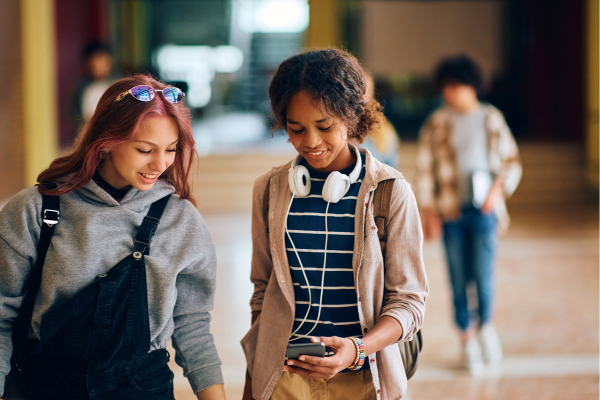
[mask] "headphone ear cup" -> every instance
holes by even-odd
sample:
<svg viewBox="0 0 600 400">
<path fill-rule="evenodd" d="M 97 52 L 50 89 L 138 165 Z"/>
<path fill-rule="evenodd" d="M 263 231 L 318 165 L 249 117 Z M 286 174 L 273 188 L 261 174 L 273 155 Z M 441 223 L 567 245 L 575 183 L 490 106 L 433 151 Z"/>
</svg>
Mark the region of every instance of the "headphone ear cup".
<svg viewBox="0 0 600 400">
<path fill-rule="evenodd" d="M 324 200 L 333 203 L 337 203 L 347 192 L 350 186 L 350 180 L 348 176 L 343 174 L 338 171 L 333 171 L 335 172 L 330 173 L 324 184 L 322 194 Z"/>
<path fill-rule="evenodd" d="M 289 170 L 288 180 L 290 189 L 294 195 L 299 196 L 308 196 L 310 193 L 311 185 L 311 181 L 309 172 L 307 168 L 303 165 L 299 165 L 294 167 Z"/>
</svg>

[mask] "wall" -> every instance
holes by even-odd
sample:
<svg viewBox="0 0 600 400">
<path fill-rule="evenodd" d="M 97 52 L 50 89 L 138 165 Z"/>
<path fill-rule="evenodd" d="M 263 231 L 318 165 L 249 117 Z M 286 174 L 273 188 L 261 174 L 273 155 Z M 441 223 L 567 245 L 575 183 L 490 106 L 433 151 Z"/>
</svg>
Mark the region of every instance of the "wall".
<svg viewBox="0 0 600 400">
<path fill-rule="evenodd" d="M 21 50 L 20 13 L 19 0 L 3 0 L 0 15 L 0 53 L 2 57 L 0 64 L 0 76 L 5 77 L 3 84 L 3 90 L 4 96 L 0 96 L 0 168 L 2 175 L 0 186 L 0 201 L 13 195 L 23 187 L 24 181 L 23 143 L 22 82 L 22 69 Z"/>
<path fill-rule="evenodd" d="M 600 13 L 598 0 L 587 0 L 587 9 L 587 78 L 586 118 L 587 126 L 587 177 L 590 187 L 597 191 L 599 188 L 599 148 L 600 144 L 599 139 L 599 84 L 599 13 Z"/>
<path fill-rule="evenodd" d="M 310 20 L 309 25 L 305 34 L 305 45 L 309 48 L 313 47 L 338 46 L 342 45 L 341 29 L 340 0 L 309 0 L 309 16 Z"/>
<path fill-rule="evenodd" d="M 25 167 L 24 172 L 25 186 L 34 184 L 39 173 L 49 166 L 50 162 L 58 155 L 58 122 L 57 115 L 55 37 L 54 2 L 50 0 L 20 0 L 20 6 L 22 45 L 22 78 L 24 135 L 23 135 Z"/>
<path fill-rule="evenodd" d="M 66 146 L 72 142 L 76 136 L 80 123 L 72 120 L 68 113 L 68 106 L 76 86 L 84 77 L 84 69 L 82 52 L 86 44 L 91 41 L 108 42 L 107 5 L 105 0 L 54 0 L 56 34 L 58 85 L 57 90 L 58 100 L 59 134 L 61 145 Z"/>
<path fill-rule="evenodd" d="M 502 47 L 501 34 L 501 25 L 502 5 L 500 1 L 455 1 L 447 2 L 383 1 L 375 0 L 364 3 L 362 51 L 366 65 L 375 75 L 404 74 L 430 74 L 436 63 L 444 56 L 464 51 L 478 60 L 486 73 L 502 70 L 501 51 Z"/>
</svg>

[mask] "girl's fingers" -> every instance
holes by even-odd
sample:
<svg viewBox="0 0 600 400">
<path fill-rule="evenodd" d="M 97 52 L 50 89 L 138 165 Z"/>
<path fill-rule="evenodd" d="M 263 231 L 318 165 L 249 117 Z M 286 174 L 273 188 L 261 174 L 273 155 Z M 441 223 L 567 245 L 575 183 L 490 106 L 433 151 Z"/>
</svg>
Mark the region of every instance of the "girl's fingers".
<svg viewBox="0 0 600 400">
<path fill-rule="evenodd" d="M 323 365 L 318 365 L 304 361 L 297 360 L 293 359 L 295 360 L 288 360 L 288 366 L 291 366 L 304 369 L 307 370 L 315 371 L 326 372 L 331 369 L 331 367 Z M 320 357 L 312 357 L 310 358 L 315 358 L 320 359 Z M 305 357 L 309 357 L 307 356 L 302 356 Z"/>
<path fill-rule="evenodd" d="M 319 357 L 304 355 L 303 355 L 299 357 L 299 361 L 308 363 L 317 366 L 334 367 L 336 363 L 335 362 L 335 356 L 327 357 Z M 293 360 L 294 362 L 297 360 Z"/>
<path fill-rule="evenodd" d="M 345 339 L 335 336 L 331 336 L 333 337 L 311 337 L 311 342 L 315 343 L 319 343 L 320 342 L 325 344 L 326 346 L 331 347 L 336 349 L 340 347 Z"/>
</svg>

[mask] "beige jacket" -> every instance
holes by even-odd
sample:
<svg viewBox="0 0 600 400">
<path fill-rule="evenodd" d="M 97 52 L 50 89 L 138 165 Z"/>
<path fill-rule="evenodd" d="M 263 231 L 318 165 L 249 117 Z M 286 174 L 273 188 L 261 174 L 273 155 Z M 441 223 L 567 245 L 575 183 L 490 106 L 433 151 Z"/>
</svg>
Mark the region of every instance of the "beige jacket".
<svg viewBox="0 0 600 400">
<path fill-rule="evenodd" d="M 403 327 L 403 335 L 398 341 L 409 341 L 423 323 L 428 286 L 422 255 L 422 232 L 416 202 L 409 185 L 398 171 L 379 162 L 366 149 L 360 149 L 365 156 L 366 173 L 358 195 L 355 218 L 355 232 L 365 234 L 355 234 L 353 265 L 359 308 L 360 323 L 365 334 L 385 315 L 395 318 Z M 248 370 L 252 377 L 253 397 L 260 400 L 268 400 L 282 374 L 286 350 L 294 319 L 295 299 L 284 240 L 284 224 L 291 197 L 288 181 L 290 163 L 273 169 L 255 180 L 253 195 L 252 224 L 253 249 L 251 279 L 256 287 L 250 303 L 253 311 L 262 312 L 241 342 L 246 356 Z M 391 345 L 369 356 L 374 385 L 380 399 L 400 400 L 406 392 L 407 382 L 398 346 Z M 382 256 L 373 214 L 373 193 L 378 183 L 391 178 L 396 178 L 391 200 L 386 255 Z M 263 198 L 270 179 L 270 189 L 267 221 L 263 213 Z"/>
<path fill-rule="evenodd" d="M 458 218 L 460 214 L 460 201 L 457 188 L 457 171 L 456 154 L 454 146 L 451 110 L 446 107 L 442 107 L 431 115 L 421 129 L 417 161 L 417 174 L 416 191 L 419 207 L 423 209 L 431 207 L 436 208 L 444 220 L 450 220 Z M 508 228 L 509 220 L 504 199 L 510 197 L 520 182 L 522 172 L 521 161 L 516 143 L 508 126 L 501 112 L 493 106 L 488 104 L 482 104 L 485 115 L 485 127 L 487 134 L 487 156 L 490 169 L 493 175 L 504 180 L 504 197 L 495 203 L 495 212 L 498 219 L 500 232 L 504 232 Z"/>
</svg>

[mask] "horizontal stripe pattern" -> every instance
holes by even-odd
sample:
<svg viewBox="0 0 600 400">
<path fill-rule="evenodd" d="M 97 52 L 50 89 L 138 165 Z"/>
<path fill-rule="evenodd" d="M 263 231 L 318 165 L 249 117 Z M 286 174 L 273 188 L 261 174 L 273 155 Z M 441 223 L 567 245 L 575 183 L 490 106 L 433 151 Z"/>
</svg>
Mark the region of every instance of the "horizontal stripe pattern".
<svg viewBox="0 0 600 400">
<path fill-rule="evenodd" d="M 353 184 L 339 203 L 330 203 L 327 213 L 327 226 L 329 233 L 326 239 L 325 220 L 327 204 L 322 197 L 322 188 L 329 174 L 309 169 L 311 177 L 311 190 L 308 196 L 295 196 L 287 218 L 287 228 L 294 245 L 285 234 L 286 248 L 296 301 L 293 331 L 297 331 L 293 338 L 293 343 L 309 342 L 309 336 L 361 337 L 357 297 L 352 266 L 354 246 L 354 219 L 357 197 L 365 171 L 364 164 L 358 181 Z M 348 175 L 355 166 L 339 171 Z M 323 263 L 326 255 L 326 266 L 323 270 Z M 305 271 L 302 270 L 298 256 L 299 256 Z M 327 250 L 325 253 L 325 242 L 327 238 Z M 311 305 L 309 309 L 309 289 Z M 318 306 L 322 296 L 322 306 Z M 323 271 L 325 275 L 322 288 Z"/>
</svg>

